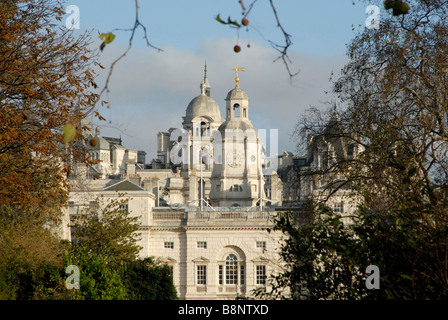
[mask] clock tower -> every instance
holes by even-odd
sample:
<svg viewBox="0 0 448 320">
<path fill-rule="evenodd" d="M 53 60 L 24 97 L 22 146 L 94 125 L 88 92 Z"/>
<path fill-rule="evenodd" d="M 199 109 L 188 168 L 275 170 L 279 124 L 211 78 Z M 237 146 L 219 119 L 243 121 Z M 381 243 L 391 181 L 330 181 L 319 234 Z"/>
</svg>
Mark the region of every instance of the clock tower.
<svg viewBox="0 0 448 320">
<path fill-rule="evenodd" d="M 261 167 L 261 153 L 262 145 L 255 128 L 249 119 L 249 100 L 247 94 L 239 86 L 239 81 L 238 72 L 244 71 L 243 68 L 236 67 L 235 88 L 229 91 L 226 98 L 226 119 L 221 125 L 215 133 L 213 144 L 215 156 L 215 161 L 211 178 L 211 185 L 210 200 L 212 206 L 228 207 L 237 206 L 245 207 L 250 206 L 256 206 L 260 198 L 264 196 L 264 182 Z"/>
</svg>

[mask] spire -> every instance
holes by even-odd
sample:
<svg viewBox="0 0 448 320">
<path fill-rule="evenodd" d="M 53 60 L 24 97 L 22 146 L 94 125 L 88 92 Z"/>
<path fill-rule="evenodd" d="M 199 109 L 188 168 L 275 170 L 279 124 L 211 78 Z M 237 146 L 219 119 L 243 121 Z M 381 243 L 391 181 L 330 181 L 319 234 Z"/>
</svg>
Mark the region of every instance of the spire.
<svg viewBox="0 0 448 320">
<path fill-rule="evenodd" d="M 201 87 L 201 95 L 205 95 L 206 93 L 206 88 L 205 81 L 204 78 L 201 82 L 200 89 Z"/>
<path fill-rule="evenodd" d="M 200 86 L 201 90 L 201 94 L 206 94 L 204 95 L 210 96 L 210 86 L 209 82 L 207 78 L 207 66 L 205 61 L 204 72 L 204 77 L 202 81 Z"/>
</svg>

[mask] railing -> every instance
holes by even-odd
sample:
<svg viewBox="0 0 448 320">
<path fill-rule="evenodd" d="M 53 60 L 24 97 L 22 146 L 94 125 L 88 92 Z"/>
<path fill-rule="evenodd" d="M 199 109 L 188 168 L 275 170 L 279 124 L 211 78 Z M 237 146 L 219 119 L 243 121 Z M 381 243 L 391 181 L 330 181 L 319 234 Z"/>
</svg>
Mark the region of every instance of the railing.
<svg viewBox="0 0 448 320">
<path fill-rule="evenodd" d="M 166 208 L 161 209 L 159 208 L 154 208 L 152 214 L 153 220 L 162 222 L 165 221 L 174 221 L 176 220 L 188 224 L 188 222 L 195 223 L 207 222 L 212 220 L 221 221 L 254 221 L 265 222 L 273 218 L 278 213 L 273 210 L 269 211 L 249 210 L 233 210 L 233 208 L 222 208 L 222 210 L 210 211 L 199 211 L 197 207 L 195 211 L 191 210 L 174 209 Z"/>
<path fill-rule="evenodd" d="M 247 219 L 248 217 L 248 216 L 247 212 L 218 212 L 215 214 L 215 218 L 218 219 Z"/>
<path fill-rule="evenodd" d="M 156 220 L 181 220 L 186 218 L 186 213 L 184 212 L 174 212 L 170 211 L 168 212 L 153 212 L 153 219 Z"/>
</svg>

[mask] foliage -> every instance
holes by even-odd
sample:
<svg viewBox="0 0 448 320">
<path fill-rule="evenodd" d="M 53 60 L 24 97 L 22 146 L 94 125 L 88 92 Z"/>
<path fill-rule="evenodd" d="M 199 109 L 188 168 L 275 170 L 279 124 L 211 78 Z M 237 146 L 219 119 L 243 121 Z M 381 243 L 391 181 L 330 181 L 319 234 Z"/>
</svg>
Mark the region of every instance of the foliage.
<svg viewBox="0 0 448 320">
<path fill-rule="evenodd" d="M 33 298 L 36 285 L 45 277 L 46 270 L 52 267 L 61 268 L 63 263 L 61 254 L 61 246 L 58 239 L 46 228 L 43 228 L 41 221 L 11 221 L 9 216 L 0 215 L 0 299 L 29 299 Z"/>
<path fill-rule="evenodd" d="M 96 202 L 98 205 L 82 213 L 77 221 L 73 224 L 74 230 L 72 234 L 75 243 L 70 253 L 70 261 L 66 263 L 77 265 L 81 273 L 81 284 L 80 293 L 84 299 L 122 299 L 145 300 L 155 299 L 160 300 L 177 298 L 170 270 L 167 266 L 156 263 L 153 259 L 149 258 L 141 260 L 136 258 L 140 248 L 137 244 L 138 217 L 131 217 L 126 208 L 128 199 L 110 199 L 98 198 Z"/>
<path fill-rule="evenodd" d="M 85 246 L 79 245 L 75 249 L 70 251 L 66 261 L 67 265 L 76 265 L 80 271 L 80 286 L 79 293 L 83 299 L 90 300 L 123 300 L 128 298 L 128 294 L 121 275 L 122 261 L 118 261 L 112 256 L 105 253 L 102 254 L 92 250 Z"/>
<path fill-rule="evenodd" d="M 447 299 L 448 285 L 446 256 L 448 255 L 446 224 L 429 226 L 415 217 L 422 215 L 419 211 L 402 205 L 399 210 L 375 213 L 362 205 L 357 212 L 352 224 L 343 224 L 344 217 L 323 206 L 312 210 L 315 215 L 310 223 L 297 224 L 293 215 L 281 216 L 276 222 L 275 230 L 281 230 L 286 236 L 280 254 L 285 264 L 284 271 L 270 279 L 270 291 L 258 288 L 257 295 L 264 298 L 303 299 L 407 299 L 415 300 L 428 299 Z M 368 265 L 377 265 L 380 271 L 380 290 L 368 290 L 366 285 L 367 276 L 365 272 Z"/>
<path fill-rule="evenodd" d="M 81 112 L 92 102 L 96 95 L 89 90 L 94 86 L 91 58 L 95 55 L 88 49 L 89 37 L 88 33 L 75 38 L 71 32 L 58 28 L 57 23 L 65 13 L 59 1 L 45 0 L 27 1 L 23 0 L 15 1 L 8 0 L 0 2 L 0 24 L 1 28 L 0 51 L 0 273 L 0 296 L 4 299 L 36 299 L 37 287 L 45 278 L 49 269 L 62 267 L 62 250 L 59 241 L 48 229 L 60 223 L 61 208 L 66 204 L 67 194 L 65 178 L 70 172 L 71 160 L 89 162 L 83 149 L 74 148 L 70 154 L 62 142 L 61 128 L 68 123 L 77 123 Z"/>
<path fill-rule="evenodd" d="M 72 236 L 76 243 L 78 243 L 92 251 L 101 254 L 106 253 L 118 260 L 134 260 L 141 248 L 137 243 L 137 239 L 140 234 L 136 232 L 138 228 L 138 217 L 132 217 L 126 208 L 129 200 L 117 198 L 107 199 L 101 197 L 96 199 L 97 206 L 91 207 L 84 212 L 77 216 L 72 225 L 73 229 Z"/>
<path fill-rule="evenodd" d="M 177 293 L 174 286 L 170 268 L 166 265 L 161 264 L 157 262 L 152 258 L 146 258 L 141 260 L 130 261 L 125 264 L 124 275 L 125 283 L 129 293 L 129 298 L 135 300 L 173 300 L 177 299 Z"/>
<path fill-rule="evenodd" d="M 280 256 L 285 264 L 283 272 L 268 279 L 272 283 L 265 288 L 261 288 L 256 291 L 256 295 L 266 298 L 287 299 L 354 299 L 366 296 L 365 286 L 362 281 L 363 271 L 360 267 L 363 261 L 363 253 L 359 249 L 359 243 L 355 240 L 353 230 L 344 226 L 343 217 L 322 205 L 315 209 L 310 202 L 307 207 L 309 216 L 307 223 L 298 223 L 296 216 L 291 213 L 277 217 L 274 229 L 282 231 L 286 236 L 280 252 Z"/>
<path fill-rule="evenodd" d="M 407 14 L 410 8 L 408 4 L 407 4 L 402 1 L 385 0 L 384 2 L 384 6 L 386 10 L 392 9 L 393 15 L 396 16 L 403 14 Z"/>
<path fill-rule="evenodd" d="M 59 1 L 46 0 L 28 1 L 24 0 L 8 1 L 0 3 L 0 24 L 3 28 L 0 43 L 0 201 L 1 206 L 15 208 L 7 212 L 13 214 L 50 215 L 57 219 L 59 210 L 64 204 L 67 194 L 65 187 L 64 176 L 70 172 L 70 160 L 87 161 L 85 151 L 76 149 L 70 154 L 62 142 L 61 128 L 68 123 L 78 123 L 80 113 L 92 103 L 96 96 L 89 90 L 95 86 L 91 59 L 95 55 L 88 49 L 89 35 L 85 34 L 75 38 L 71 32 L 58 27 L 56 23 L 65 13 Z"/>
<path fill-rule="evenodd" d="M 291 291 L 290 298 L 330 299 L 446 299 L 448 290 L 448 249 L 447 245 L 448 215 L 446 210 L 448 203 L 446 190 L 448 171 L 447 117 L 448 109 L 447 61 L 448 47 L 448 1 L 408 1 L 412 10 L 405 15 L 385 17 L 379 30 L 367 29 L 355 37 L 348 49 L 349 63 L 342 69 L 342 76 L 335 82 L 334 91 L 347 109 L 338 113 L 340 129 L 334 138 L 347 139 L 361 148 L 357 157 L 337 159 L 326 171 L 344 172 L 345 186 L 350 186 L 359 204 L 348 223 L 341 226 L 339 217 L 321 206 L 312 206 L 313 221 L 305 226 L 284 219 L 278 221 L 277 228 L 289 235 L 281 254 L 287 263 L 285 271 L 274 280 L 273 295 L 288 287 Z M 380 290 L 369 290 L 363 285 L 367 275 L 363 274 L 368 264 L 380 267 Z M 322 122 L 320 115 L 313 112 L 315 121 L 301 121 L 300 133 L 322 134 L 328 122 Z"/>
</svg>

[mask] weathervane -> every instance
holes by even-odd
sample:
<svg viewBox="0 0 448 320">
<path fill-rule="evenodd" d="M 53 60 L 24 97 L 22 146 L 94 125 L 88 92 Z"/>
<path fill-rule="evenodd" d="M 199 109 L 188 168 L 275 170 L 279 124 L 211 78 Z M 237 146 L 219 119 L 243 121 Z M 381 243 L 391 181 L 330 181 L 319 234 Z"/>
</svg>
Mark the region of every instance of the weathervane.
<svg viewBox="0 0 448 320">
<path fill-rule="evenodd" d="M 238 67 L 238 66 L 237 64 L 235 69 L 231 69 L 236 72 L 236 79 L 235 77 L 236 86 L 238 87 L 239 80 L 238 73 L 239 72 L 244 72 L 244 67 Z"/>
</svg>

